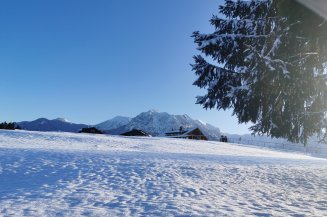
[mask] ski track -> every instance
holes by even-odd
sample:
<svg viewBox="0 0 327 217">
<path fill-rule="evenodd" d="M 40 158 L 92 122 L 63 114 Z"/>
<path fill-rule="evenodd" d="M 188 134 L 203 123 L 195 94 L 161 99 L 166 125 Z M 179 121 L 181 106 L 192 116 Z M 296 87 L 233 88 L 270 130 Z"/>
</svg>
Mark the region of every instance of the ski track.
<svg viewBox="0 0 327 217">
<path fill-rule="evenodd" d="M 209 150 L 202 150 L 201 154 L 193 153 L 192 146 L 169 151 L 159 147 L 160 152 L 152 147 L 151 141 L 165 143 L 171 141 L 177 148 L 179 143 L 192 144 L 188 141 L 173 140 L 133 139 L 124 138 L 126 142 L 122 142 L 120 138 L 108 138 L 114 145 L 110 146 L 114 151 L 104 148 L 102 150 L 94 149 L 92 142 L 88 151 L 85 145 L 79 150 L 75 147 L 84 141 L 91 141 L 99 137 L 81 135 L 82 140 L 71 143 L 73 150 L 62 150 L 59 142 L 59 148 L 49 147 L 53 150 L 38 147 L 34 148 L 31 142 L 40 143 L 59 141 L 70 134 L 48 133 L 9 133 L 2 131 L 0 135 L 0 216 L 249 216 L 327 216 L 327 160 L 305 156 L 288 154 L 289 158 L 282 153 L 244 147 L 244 152 L 235 155 L 227 154 L 226 148 L 232 152 L 243 147 L 211 142 L 200 142 Z M 118 142 L 122 147 L 126 143 L 130 144 L 129 148 L 124 147 L 118 148 Z M 264 157 L 265 151 L 272 156 Z M 252 152 L 254 156 L 246 156 Z M 16 137 L 16 143 L 12 143 Z"/>
</svg>

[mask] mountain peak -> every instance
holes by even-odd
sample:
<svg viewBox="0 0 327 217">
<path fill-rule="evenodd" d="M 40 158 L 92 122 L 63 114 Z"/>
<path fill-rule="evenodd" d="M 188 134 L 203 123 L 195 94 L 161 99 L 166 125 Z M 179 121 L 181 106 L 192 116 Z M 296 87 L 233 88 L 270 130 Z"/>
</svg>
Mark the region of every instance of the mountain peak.
<svg viewBox="0 0 327 217">
<path fill-rule="evenodd" d="M 45 122 L 43 121 L 49 121 L 49 119 L 45 118 L 39 118 L 33 121 L 36 122 L 43 122 L 41 121 Z"/>
<path fill-rule="evenodd" d="M 55 119 L 53 120 L 55 121 L 66 122 L 70 122 L 66 119 L 64 118 L 57 118 Z"/>
<path fill-rule="evenodd" d="M 108 127 L 108 132 L 115 134 L 123 133 L 129 131 L 133 129 L 139 129 L 144 131 L 154 136 L 164 136 L 166 132 L 168 132 L 174 129 L 179 129 L 182 125 L 185 129 L 194 128 L 200 128 L 203 132 L 209 139 L 218 140 L 220 135 L 220 131 L 219 128 L 214 127 L 193 119 L 186 114 L 182 115 L 172 115 L 165 112 L 158 112 L 152 109 L 146 112 L 141 113 L 132 119 L 126 124 L 122 125 L 118 128 L 114 129 Z"/>
<path fill-rule="evenodd" d="M 155 113 L 159 113 L 158 110 L 152 109 L 151 109 L 145 113 L 151 113 L 149 114 Z"/>
<path fill-rule="evenodd" d="M 117 115 L 119 116 L 116 116 L 113 118 L 109 120 L 121 120 L 132 119 L 129 117 L 121 116 Z"/>
<path fill-rule="evenodd" d="M 32 121 L 28 121 L 18 122 L 17 124 L 23 129 L 33 131 L 53 131 L 72 132 L 77 132 L 81 129 L 87 127 L 87 125 L 81 124 L 75 124 L 67 121 L 66 119 L 62 118 L 58 118 L 51 120 L 44 118 L 39 118 L 39 119 Z"/>
<path fill-rule="evenodd" d="M 109 120 L 103 122 L 96 125 L 94 126 L 101 130 L 108 130 L 117 128 L 127 124 L 131 121 L 132 118 L 128 117 L 120 116 L 115 116 L 115 117 Z"/>
</svg>

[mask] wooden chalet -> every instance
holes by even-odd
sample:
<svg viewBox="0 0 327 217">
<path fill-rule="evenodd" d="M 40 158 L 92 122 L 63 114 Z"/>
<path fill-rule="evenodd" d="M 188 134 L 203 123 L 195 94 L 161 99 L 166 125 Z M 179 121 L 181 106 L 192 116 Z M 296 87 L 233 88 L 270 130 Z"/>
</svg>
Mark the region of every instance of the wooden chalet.
<svg viewBox="0 0 327 217">
<path fill-rule="evenodd" d="M 83 129 L 78 132 L 80 133 L 84 133 L 99 134 L 103 134 L 103 132 L 94 127 L 91 127 L 87 128 L 81 128 Z"/>
<path fill-rule="evenodd" d="M 173 138 L 193 139 L 196 140 L 208 140 L 208 139 L 199 128 L 194 128 L 186 130 L 185 130 L 181 127 L 179 131 L 175 131 L 167 132 L 165 133 L 166 137 Z"/>
<path fill-rule="evenodd" d="M 150 135 L 147 133 L 141 130 L 137 129 L 135 129 L 131 130 L 131 131 L 120 134 L 120 135 L 125 136 L 145 136 L 149 137 Z"/>
</svg>

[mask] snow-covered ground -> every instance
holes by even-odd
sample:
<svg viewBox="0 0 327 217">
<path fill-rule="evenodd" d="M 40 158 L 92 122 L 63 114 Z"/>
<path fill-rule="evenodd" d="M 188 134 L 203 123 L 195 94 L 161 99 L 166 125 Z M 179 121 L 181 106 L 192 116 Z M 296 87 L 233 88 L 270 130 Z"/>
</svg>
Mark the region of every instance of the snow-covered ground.
<svg viewBox="0 0 327 217">
<path fill-rule="evenodd" d="M 327 216 L 327 160 L 298 154 L 281 152 L 226 143 L 158 138 L 128 138 L 116 136 L 74 134 L 70 133 L 48 133 L 20 131 L 0 131 L 0 216 L 145 216 L 243 216 L 247 215 L 268 216 Z"/>
<path fill-rule="evenodd" d="M 300 153 L 317 157 L 327 158 L 327 144 L 320 143 L 318 137 L 311 137 L 306 145 L 302 144 L 292 143 L 285 139 L 277 138 L 272 138 L 267 136 L 237 135 L 228 135 L 228 141 L 232 143 L 243 144 L 251 146 L 257 146 L 270 149 L 277 150 L 281 150 L 287 152 Z"/>
</svg>

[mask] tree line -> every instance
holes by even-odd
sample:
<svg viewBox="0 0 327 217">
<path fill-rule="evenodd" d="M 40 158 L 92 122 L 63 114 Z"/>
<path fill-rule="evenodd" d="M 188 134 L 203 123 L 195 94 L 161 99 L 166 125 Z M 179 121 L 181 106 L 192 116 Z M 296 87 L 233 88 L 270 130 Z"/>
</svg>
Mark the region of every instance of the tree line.
<svg viewBox="0 0 327 217">
<path fill-rule="evenodd" d="M 18 126 L 15 122 L 11 122 L 7 123 L 8 122 L 4 122 L 0 123 L 0 129 L 13 130 L 17 129 L 21 129 L 20 126 Z"/>
</svg>

